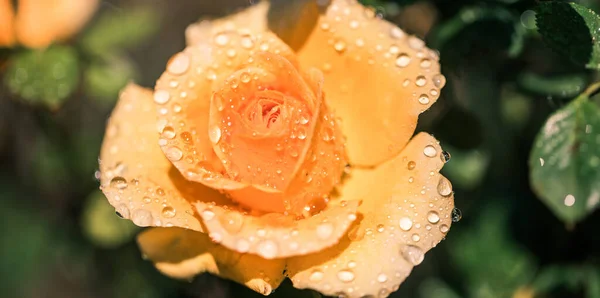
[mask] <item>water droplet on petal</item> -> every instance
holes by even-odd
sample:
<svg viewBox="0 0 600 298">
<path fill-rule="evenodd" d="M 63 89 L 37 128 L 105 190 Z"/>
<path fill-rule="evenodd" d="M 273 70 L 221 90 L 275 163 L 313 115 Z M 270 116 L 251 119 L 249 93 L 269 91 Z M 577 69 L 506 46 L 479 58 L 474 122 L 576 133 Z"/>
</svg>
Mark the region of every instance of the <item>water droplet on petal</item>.
<svg viewBox="0 0 600 298">
<path fill-rule="evenodd" d="M 167 218 L 171 218 L 175 216 L 176 214 L 176 212 L 174 208 L 170 206 L 166 206 L 168 207 L 164 207 L 162 211 L 162 215 Z"/>
<path fill-rule="evenodd" d="M 407 166 L 408 170 L 413 170 L 416 166 L 416 162 L 413 161 L 409 161 Z"/>
<path fill-rule="evenodd" d="M 133 212 L 131 220 L 138 226 L 143 227 L 149 226 L 152 224 L 153 220 L 152 214 L 147 210 L 145 209 L 138 209 Z"/>
<path fill-rule="evenodd" d="M 184 73 L 189 69 L 190 63 L 190 58 L 187 54 L 182 52 L 183 53 L 179 53 L 172 57 L 168 64 L 167 69 L 168 72 L 175 75 L 180 75 Z"/>
<path fill-rule="evenodd" d="M 420 240 L 420 236 L 419 235 L 415 233 L 415 234 L 412 235 L 411 238 L 414 242 L 418 242 Z"/>
<path fill-rule="evenodd" d="M 438 213 L 435 211 L 431 211 L 427 213 L 427 218 L 429 222 L 434 224 L 438 222 L 439 222 L 440 218 Z"/>
<path fill-rule="evenodd" d="M 258 254 L 264 258 L 267 259 L 272 259 L 276 256 L 278 252 L 278 248 L 276 243 L 274 241 L 270 240 L 264 240 L 258 244 Z"/>
<path fill-rule="evenodd" d="M 407 54 L 403 53 L 399 55 L 398 55 L 395 62 L 396 66 L 401 67 L 405 67 L 410 63 L 411 59 Z"/>
<path fill-rule="evenodd" d="M 164 90 L 156 90 L 153 97 L 156 104 L 164 104 L 168 102 L 170 98 L 170 95 L 168 91 Z"/>
<path fill-rule="evenodd" d="M 250 74 L 247 72 L 242 72 L 240 75 L 240 80 L 242 83 L 246 83 L 250 82 L 251 78 Z"/>
<path fill-rule="evenodd" d="M 333 233 L 334 228 L 332 223 L 326 222 L 328 223 L 322 223 L 318 225 L 316 230 L 317 236 L 319 239 L 326 240 L 330 238 Z"/>
<path fill-rule="evenodd" d="M 430 100 L 428 96 L 425 94 L 421 94 L 421 95 L 418 100 L 419 102 L 420 103 L 424 105 L 429 104 Z"/>
<path fill-rule="evenodd" d="M 433 76 L 432 81 L 435 87 L 436 87 L 439 89 L 443 88 L 445 86 L 446 82 L 446 78 L 441 74 L 438 74 Z"/>
<path fill-rule="evenodd" d="M 219 141 L 221 137 L 221 130 L 217 125 L 213 125 L 209 130 L 209 139 L 210 139 L 212 143 L 217 144 Z"/>
<path fill-rule="evenodd" d="M 323 272 L 319 270 L 316 270 L 312 272 L 309 278 L 311 282 L 318 282 L 324 279 L 324 274 Z"/>
<path fill-rule="evenodd" d="M 441 155 L 440 156 L 440 157 L 442 161 L 442 162 L 447 163 L 451 158 L 451 154 L 446 151 L 442 151 Z"/>
<path fill-rule="evenodd" d="M 172 139 L 175 137 L 176 133 L 172 126 L 165 126 L 162 131 L 162 136 L 168 139 Z"/>
<path fill-rule="evenodd" d="M 346 47 L 346 43 L 344 41 L 340 40 L 334 44 L 334 49 L 339 53 L 341 53 L 345 51 Z"/>
<path fill-rule="evenodd" d="M 215 213 L 212 211 L 208 209 L 202 211 L 202 215 L 203 219 L 208 221 L 213 219 L 215 217 Z"/>
<path fill-rule="evenodd" d="M 425 150 L 423 152 L 425 156 L 430 157 L 435 157 L 437 153 L 437 152 L 436 148 L 431 145 L 427 145 L 424 149 Z"/>
<path fill-rule="evenodd" d="M 397 27 L 393 27 L 390 31 L 390 36 L 393 38 L 397 39 L 401 39 L 405 37 L 405 33 L 399 28 Z"/>
<path fill-rule="evenodd" d="M 459 208 L 455 208 L 452 210 L 451 219 L 452 217 L 452 222 L 459 222 L 462 217 L 462 213 Z"/>
<path fill-rule="evenodd" d="M 226 34 L 222 32 L 215 35 L 214 40 L 215 43 L 220 46 L 224 46 L 228 44 L 229 42 L 229 36 Z"/>
<path fill-rule="evenodd" d="M 238 252 L 244 253 L 249 251 L 250 247 L 250 243 L 245 239 L 238 239 L 236 243 L 236 248 Z"/>
<path fill-rule="evenodd" d="M 117 177 L 112 178 L 110 182 L 110 186 L 114 188 L 120 189 L 124 189 L 127 188 L 128 184 L 125 178 L 119 176 L 115 176 Z"/>
<path fill-rule="evenodd" d="M 223 237 L 220 233 L 214 232 L 210 233 L 208 234 L 210 235 L 208 235 L 211 240 L 216 243 L 220 243 L 223 239 Z"/>
<path fill-rule="evenodd" d="M 425 85 L 427 81 L 425 77 L 423 76 L 418 76 L 416 79 L 415 84 L 420 87 L 421 87 Z"/>
<path fill-rule="evenodd" d="M 575 198 L 571 193 L 564 198 L 564 205 L 568 207 L 570 207 L 574 205 L 575 201 Z"/>
<path fill-rule="evenodd" d="M 248 35 L 245 35 L 244 37 L 243 35 L 240 41 L 241 46 L 247 49 L 249 49 L 253 47 L 254 46 L 254 42 L 252 36 Z"/>
<path fill-rule="evenodd" d="M 381 283 L 385 283 L 388 279 L 387 275 L 383 273 L 382 273 L 378 275 L 377 280 L 377 281 Z"/>
<path fill-rule="evenodd" d="M 411 219 L 407 217 L 404 217 L 399 220 L 399 225 L 402 230 L 407 231 L 411 229 L 413 224 L 413 223 Z"/>
<path fill-rule="evenodd" d="M 177 147 L 173 146 L 168 149 L 166 153 L 167 158 L 172 161 L 178 161 L 182 159 L 183 155 L 183 154 L 182 150 Z"/>
<path fill-rule="evenodd" d="M 432 63 L 431 64 L 431 60 L 427 59 L 422 59 L 420 63 L 420 66 L 423 68 L 428 68 L 430 67 Z"/>
<path fill-rule="evenodd" d="M 449 227 L 446 225 L 444 224 L 440 226 L 440 231 L 443 233 L 447 233 L 449 231 Z"/>
<path fill-rule="evenodd" d="M 437 190 L 439 194 L 445 197 L 450 196 L 452 193 L 452 186 L 449 180 L 446 178 L 442 176 L 441 176 L 439 181 L 438 183 Z"/>
<path fill-rule="evenodd" d="M 353 272 L 349 270 L 342 270 L 337 273 L 337 275 L 338 279 L 343 282 L 351 282 L 354 280 L 355 276 Z"/>
<path fill-rule="evenodd" d="M 407 245 L 402 249 L 401 254 L 404 259 L 415 266 L 421 264 L 424 259 L 424 254 L 422 250 L 419 247 L 411 245 Z"/>
</svg>

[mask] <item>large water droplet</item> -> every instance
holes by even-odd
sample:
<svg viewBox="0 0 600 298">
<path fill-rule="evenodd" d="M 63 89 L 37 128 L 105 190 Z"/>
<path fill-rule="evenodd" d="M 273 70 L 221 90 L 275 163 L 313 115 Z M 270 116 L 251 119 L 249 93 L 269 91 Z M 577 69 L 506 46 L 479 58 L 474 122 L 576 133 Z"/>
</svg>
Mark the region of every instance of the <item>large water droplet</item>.
<svg viewBox="0 0 600 298">
<path fill-rule="evenodd" d="M 334 228 L 332 223 L 326 222 L 327 223 L 322 223 L 318 225 L 316 230 L 317 236 L 319 239 L 326 240 L 330 238 L 333 233 Z"/>
<path fill-rule="evenodd" d="M 569 207 L 573 206 L 575 202 L 575 198 L 572 194 L 568 194 L 564 199 L 564 205 L 568 207 Z"/>
<path fill-rule="evenodd" d="M 117 177 L 112 178 L 110 182 L 110 186 L 114 188 L 121 189 L 121 190 L 127 188 L 128 184 L 125 178 L 119 176 L 115 176 Z"/>
<path fill-rule="evenodd" d="M 439 89 L 443 88 L 445 86 L 446 82 L 446 78 L 441 74 L 438 74 L 433 76 L 432 81 L 435 87 L 436 87 Z"/>
<path fill-rule="evenodd" d="M 427 218 L 429 222 L 434 224 L 438 222 L 439 222 L 440 218 L 438 213 L 435 211 L 431 211 L 427 213 Z"/>
<path fill-rule="evenodd" d="M 170 94 L 168 91 L 164 90 L 156 90 L 153 97 L 156 104 L 164 104 L 168 102 L 170 98 Z"/>
<path fill-rule="evenodd" d="M 398 55 L 395 62 L 396 66 L 401 67 L 405 67 L 410 63 L 411 59 L 407 54 L 403 53 L 399 55 Z"/>
<path fill-rule="evenodd" d="M 167 67 L 167 71 L 172 74 L 176 75 L 180 75 L 184 73 L 189 69 L 190 63 L 190 58 L 187 54 L 182 52 L 183 53 L 179 53 L 172 57 Z"/>
<path fill-rule="evenodd" d="M 405 37 L 405 33 L 399 28 L 397 27 L 393 27 L 390 31 L 390 36 L 393 38 L 397 39 L 401 39 Z"/>
<path fill-rule="evenodd" d="M 340 40 L 334 44 L 334 49 L 339 53 L 341 53 L 345 51 L 346 49 L 346 43 L 344 41 Z"/>
<path fill-rule="evenodd" d="M 217 125 L 213 125 L 209 130 L 209 138 L 211 141 L 211 142 L 215 144 L 218 143 L 221 137 L 221 130 Z"/>
<path fill-rule="evenodd" d="M 404 259 L 415 266 L 421 264 L 424 259 L 424 254 L 422 250 L 419 247 L 411 245 L 407 245 L 402 249 L 401 254 Z"/>
<path fill-rule="evenodd" d="M 442 161 L 442 162 L 447 163 L 451 158 L 451 154 L 446 151 L 442 151 L 441 155 L 440 156 L 440 157 Z"/>
<path fill-rule="evenodd" d="M 421 87 L 425 85 L 427 81 L 425 77 L 423 76 L 418 76 L 415 81 L 415 84 L 420 87 Z"/>
<path fill-rule="evenodd" d="M 435 157 L 437 153 L 437 152 L 436 148 L 431 145 L 426 145 L 423 151 L 423 152 L 425 156 L 430 157 Z"/>
<path fill-rule="evenodd" d="M 351 282 L 354 280 L 355 276 L 353 272 L 349 270 L 340 270 L 337 274 L 338 279 L 343 282 Z"/>
<path fill-rule="evenodd" d="M 163 137 L 168 139 L 172 139 L 175 137 L 176 133 L 173 127 L 169 126 L 165 126 L 162 131 L 162 135 Z"/>
<path fill-rule="evenodd" d="M 324 279 L 324 274 L 323 272 L 319 270 L 316 270 L 312 272 L 309 278 L 311 282 L 318 282 Z"/>
<path fill-rule="evenodd" d="M 272 259 L 276 257 L 278 253 L 278 249 L 277 245 L 274 241 L 270 240 L 267 240 L 269 239 L 261 241 L 258 245 L 258 254 L 264 258 L 267 259 Z"/>
<path fill-rule="evenodd" d="M 243 223 L 243 219 L 242 215 L 238 212 L 230 211 L 232 212 L 228 212 L 223 216 L 219 217 L 219 220 L 223 228 L 228 232 L 232 234 L 236 234 L 237 233 L 242 229 Z"/>
<path fill-rule="evenodd" d="M 452 186 L 449 180 L 446 178 L 442 176 L 441 176 L 437 186 L 437 190 L 439 194 L 445 197 L 450 196 L 452 193 Z"/>
<path fill-rule="evenodd" d="M 462 217 L 462 212 L 457 208 L 453 208 L 451 216 L 452 220 L 452 222 L 459 222 Z"/>
<path fill-rule="evenodd" d="M 428 96 L 425 94 L 421 94 L 421 95 L 418 100 L 421 104 L 425 105 L 429 104 L 430 100 Z"/>
<path fill-rule="evenodd" d="M 171 218 L 175 216 L 176 215 L 176 211 L 173 207 L 169 206 L 165 206 L 162 211 L 162 215 L 167 218 Z"/>
<path fill-rule="evenodd" d="M 169 160 L 174 161 L 178 161 L 182 159 L 183 155 L 183 154 L 182 150 L 177 147 L 174 146 L 167 149 L 166 155 Z"/>
<path fill-rule="evenodd" d="M 138 209 L 133 212 L 131 220 L 132 218 L 133 223 L 141 227 L 146 227 L 151 225 L 153 221 L 153 219 L 152 215 L 149 210 L 143 209 Z"/>
<path fill-rule="evenodd" d="M 399 225 L 402 230 L 407 231 L 411 229 L 413 224 L 413 223 L 411 219 L 407 217 L 404 217 L 399 220 Z"/>
<path fill-rule="evenodd" d="M 440 231 L 443 233 L 447 233 L 449 231 L 449 227 L 446 225 L 444 224 L 440 226 Z"/>
<path fill-rule="evenodd" d="M 420 235 L 415 233 L 415 234 L 412 235 L 411 238 L 414 242 L 418 242 L 420 239 Z"/>
</svg>

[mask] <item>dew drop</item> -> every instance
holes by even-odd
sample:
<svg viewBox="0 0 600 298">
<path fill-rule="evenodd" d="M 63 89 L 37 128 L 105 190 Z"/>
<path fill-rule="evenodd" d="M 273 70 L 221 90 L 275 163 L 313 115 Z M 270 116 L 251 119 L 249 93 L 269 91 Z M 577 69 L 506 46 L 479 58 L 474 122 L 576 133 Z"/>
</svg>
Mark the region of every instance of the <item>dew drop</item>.
<svg viewBox="0 0 600 298">
<path fill-rule="evenodd" d="M 427 218 L 430 223 L 434 224 L 438 223 L 440 219 L 439 214 L 435 211 L 431 211 L 427 213 Z"/>
<path fill-rule="evenodd" d="M 170 73 L 176 75 L 180 75 L 186 72 L 189 68 L 190 64 L 190 60 L 189 56 L 185 53 L 182 52 L 177 54 L 171 58 L 170 62 L 168 63 L 167 70 Z"/>
<path fill-rule="evenodd" d="M 219 220 L 223 228 L 228 232 L 232 234 L 236 234 L 237 233 L 242 229 L 243 223 L 243 218 L 241 214 L 237 212 L 228 212 L 223 216 L 219 217 Z"/>
<path fill-rule="evenodd" d="M 411 219 L 407 217 L 404 217 L 399 220 L 399 225 L 402 230 L 407 231 L 411 229 L 413 224 L 413 223 Z"/>
<path fill-rule="evenodd" d="M 425 44 L 423 40 L 419 39 L 419 38 L 414 36 L 410 36 L 408 40 L 408 45 L 413 49 L 418 50 L 423 48 Z"/>
<path fill-rule="evenodd" d="M 427 59 L 422 59 L 420 63 L 421 68 L 428 68 L 430 67 L 432 63 L 431 64 L 431 60 Z"/>
<path fill-rule="evenodd" d="M 252 36 L 248 35 L 242 36 L 240 43 L 243 48 L 249 49 L 253 47 L 254 46 L 254 42 Z"/>
<path fill-rule="evenodd" d="M 317 226 L 316 233 L 318 238 L 322 240 L 326 240 L 330 238 L 333 233 L 334 228 L 332 223 L 326 222 L 328 223 L 322 223 Z"/>
<path fill-rule="evenodd" d="M 345 51 L 346 49 L 346 43 L 344 41 L 340 40 L 334 44 L 334 49 L 339 53 L 341 53 Z"/>
<path fill-rule="evenodd" d="M 168 149 L 166 153 L 167 158 L 172 161 L 178 161 L 182 159 L 183 155 L 183 154 L 182 150 L 177 147 L 173 146 Z"/>
<path fill-rule="evenodd" d="M 409 161 L 407 166 L 408 170 L 413 170 L 416 166 L 416 162 L 413 161 Z"/>
<path fill-rule="evenodd" d="M 324 279 L 324 274 L 323 272 L 319 270 L 316 270 L 312 272 L 309 278 L 311 282 L 318 282 Z"/>
<path fill-rule="evenodd" d="M 151 214 L 148 210 L 144 209 L 138 209 L 134 211 L 131 219 L 137 226 L 144 227 L 149 226 L 153 223 L 153 218 Z"/>
<path fill-rule="evenodd" d="M 249 251 L 250 247 L 250 243 L 245 239 L 238 239 L 236 243 L 236 247 L 237 251 L 241 253 L 245 253 Z"/>
<path fill-rule="evenodd" d="M 411 59 L 407 54 L 403 53 L 399 55 L 398 55 L 395 62 L 396 66 L 401 67 L 405 67 L 410 63 Z"/>
<path fill-rule="evenodd" d="M 439 194 L 445 197 L 450 196 L 452 192 L 452 186 L 449 180 L 446 178 L 442 176 L 441 176 L 437 186 L 437 190 Z"/>
<path fill-rule="evenodd" d="M 214 232 L 208 234 L 209 237 L 213 242 L 218 243 L 222 242 L 223 238 L 223 237 L 220 233 Z"/>
<path fill-rule="evenodd" d="M 258 244 L 258 254 L 264 258 L 267 259 L 272 259 L 276 257 L 278 253 L 278 249 L 277 245 L 274 241 L 270 240 L 264 240 Z"/>
<path fill-rule="evenodd" d="M 219 34 L 215 35 L 214 41 L 217 45 L 222 46 L 224 46 L 228 44 L 229 42 L 229 36 L 226 35 L 228 34 L 222 33 L 217 33 Z"/>
<path fill-rule="evenodd" d="M 385 231 L 385 226 L 382 224 L 378 224 L 377 227 L 377 231 L 381 233 Z"/>
<path fill-rule="evenodd" d="M 162 136 L 168 139 L 172 139 L 175 137 L 176 133 L 172 126 L 165 126 L 162 131 Z"/>
<path fill-rule="evenodd" d="M 401 254 L 404 259 L 415 266 L 421 264 L 424 259 L 424 254 L 422 250 L 419 247 L 411 245 L 407 245 L 402 249 Z"/>
<path fill-rule="evenodd" d="M 162 215 L 167 218 L 171 218 L 175 216 L 176 214 L 176 212 L 174 208 L 170 206 L 166 206 L 168 207 L 164 207 L 162 211 Z"/>
<path fill-rule="evenodd" d="M 564 205 L 568 207 L 569 207 L 573 206 L 575 202 L 575 198 L 572 194 L 568 194 L 564 199 Z"/>
<path fill-rule="evenodd" d="M 112 178 L 110 182 L 110 186 L 117 189 L 122 189 L 120 190 L 127 188 L 128 184 L 125 178 L 119 176 L 115 176 L 117 177 Z"/>
<path fill-rule="evenodd" d="M 168 102 L 170 98 L 170 94 L 168 91 L 164 90 L 157 90 L 154 94 L 153 98 L 154 98 L 155 103 L 160 104 L 164 104 Z"/>
<path fill-rule="evenodd" d="M 430 100 L 428 96 L 425 94 L 421 94 L 421 95 L 418 100 L 421 104 L 425 105 L 429 104 Z"/>
<path fill-rule="evenodd" d="M 420 240 L 420 236 L 419 235 L 415 233 L 415 235 L 414 233 L 411 237 L 412 241 L 417 242 Z"/>
<path fill-rule="evenodd" d="M 240 75 L 240 80 L 242 83 L 246 83 L 250 82 L 251 78 L 250 74 L 247 72 L 242 72 Z"/>
<path fill-rule="evenodd" d="M 423 153 L 424 153 L 425 156 L 430 157 L 435 157 L 437 153 L 437 150 L 431 145 L 427 145 L 424 149 Z"/>
<path fill-rule="evenodd" d="M 121 217 L 122 218 L 129 218 L 130 214 L 130 212 L 128 208 L 125 204 L 119 204 L 115 209 L 117 216 Z"/>
<path fill-rule="evenodd" d="M 441 74 L 438 74 L 433 76 L 432 81 L 435 87 L 436 87 L 439 89 L 443 88 L 445 86 L 446 82 L 446 78 Z"/>
<path fill-rule="evenodd" d="M 381 283 L 385 283 L 388 279 L 387 275 L 383 273 L 382 273 L 378 275 L 377 280 L 377 281 Z"/>
<path fill-rule="evenodd" d="M 202 217 L 203 219 L 208 221 L 212 220 L 215 216 L 215 213 L 212 211 L 208 209 L 202 211 Z"/>
<path fill-rule="evenodd" d="M 455 223 L 460 221 L 462 217 L 462 212 L 457 208 L 453 208 L 451 215 L 452 222 L 456 222 Z"/>
<path fill-rule="evenodd" d="M 210 139 L 212 143 L 217 144 L 221 138 L 221 130 L 217 125 L 213 125 L 209 130 L 209 139 Z"/>
<path fill-rule="evenodd" d="M 390 36 L 393 38 L 397 39 L 401 39 L 405 37 L 405 33 L 399 28 L 397 27 L 393 27 L 390 31 Z"/>
<path fill-rule="evenodd" d="M 426 83 L 426 78 L 423 76 L 418 76 L 416 79 L 415 84 L 420 87 L 424 86 Z"/>
<path fill-rule="evenodd" d="M 443 163 L 447 163 L 451 158 L 450 152 L 449 154 L 447 151 L 442 151 L 441 155 L 440 156 L 441 159 Z"/>
<path fill-rule="evenodd" d="M 338 279 L 343 282 L 347 282 L 345 283 L 351 282 L 354 280 L 355 276 L 353 272 L 349 270 L 340 270 L 337 274 Z"/>
<path fill-rule="evenodd" d="M 447 233 L 449 231 L 449 227 L 446 225 L 444 224 L 440 226 L 440 231 L 443 233 Z"/>
</svg>

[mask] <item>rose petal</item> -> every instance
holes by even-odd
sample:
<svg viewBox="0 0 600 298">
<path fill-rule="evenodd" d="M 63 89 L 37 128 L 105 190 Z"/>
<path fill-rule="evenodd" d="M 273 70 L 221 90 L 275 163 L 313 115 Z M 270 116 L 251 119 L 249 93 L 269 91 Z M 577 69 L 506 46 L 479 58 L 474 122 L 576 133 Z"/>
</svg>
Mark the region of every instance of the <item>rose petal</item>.
<svg viewBox="0 0 600 298">
<path fill-rule="evenodd" d="M 98 0 L 56 0 L 52 1 L 42 0 L 20 0 L 15 23 L 17 37 L 20 43 L 28 47 L 36 48 L 49 46 L 53 41 L 65 39 L 78 32 L 92 16 L 98 5 Z"/>
<path fill-rule="evenodd" d="M 444 163 L 441 148 L 433 137 L 424 133 L 416 135 L 397 157 L 373 169 L 354 169 L 339 190 L 341 200 L 364 200 L 359 209 L 360 218 L 355 222 L 347 236 L 336 246 L 314 254 L 289 259 L 287 271 L 295 287 L 314 289 L 326 295 L 350 297 L 385 297 L 397 289 L 400 284 L 408 275 L 413 267 L 421 263 L 425 252 L 438 244 L 445 236 L 451 224 L 451 212 L 453 208 L 453 195 L 450 183 L 439 172 Z"/>
<path fill-rule="evenodd" d="M 325 77 L 324 89 L 327 96 L 327 101 L 337 116 L 343 119 L 343 130 L 347 138 L 347 149 L 351 164 L 365 166 L 377 165 L 397 155 L 403 148 L 414 132 L 419 114 L 429 108 L 437 99 L 445 81 L 440 72 L 437 53 L 425 47 L 424 42 L 417 38 L 406 34 L 394 25 L 377 17 L 373 11 L 359 4 L 354 0 L 332 0 L 330 5 L 322 16 L 310 36 L 299 51 L 298 56 L 303 67 L 313 66 L 323 70 Z"/>
<path fill-rule="evenodd" d="M 161 135 L 159 144 L 166 155 L 188 180 L 200 182 L 213 188 L 224 189 L 240 189 L 248 185 L 228 179 L 222 164 L 213 149 L 213 142 L 221 137 L 219 132 L 209 131 L 209 110 L 213 87 L 244 65 L 257 52 L 268 52 L 280 55 L 295 65 L 297 65 L 294 55 L 290 49 L 271 33 L 253 34 L 246 32 L 233 31 L 219 32 L 199 45 L 190 46 L 172 58 L 167 66 L 167 70 L 157 82 L 154 100 L 158 107 L 158 124 Z"/>
<path fill-rule="evenodd" d="M 176 226 L 188 228 L 198 231 L 203 231 L 200 221 L 191 205 L 195 201 L 217 202 L 222 204 L 229 201 L 216 191 L 199 184 L 186 180 L 171 164 L 165 157 L 157 144 L 156 117 L 151 91 L 132 84 L 124 89 L 108 123 L 106 133 L 101 152 L 101 188 L 111 204 L 122 217 L 129 218 L 138 226 Z"/>
<path fill-rule="evenodd" d="M 203 272 L 208 272 L 243 284 L 255 291 L 264 295 L 268 295 L 280 284 L 284 277 L 283 273 L 285 266 L 284 260 L 266 260 L 254 255 L 237 253 L 212 242 L 207 235 L 188 230 L 177 228 L 152 228 L 141 233 L 138 237 L 138 244 L 145 257 L 154 262 L 157 269 L 169 276 L 182 279 L 188 279 Z"/>
<path fill-rule="evenodd" d="M 197 203 L 196 208 L 203 218 L 210 237 L 216 242 L 232 250 L 242 253 L 256 254 L 266 259 L 282 258 L 313 253 L 336 244 L 345 234 L 348 228 L 356 218 L 356 211 L 360 201 L 342 202 L 338 205 L 330 206 L 322 212 L 314 216 L 296 221 L 294 217 L 275 213 L 270 213 L 260 216 L 255 216 L 248 214 L 234 206 L 223 207 L 210 205 L 205 203 Z"/>
<path fill-rule="evenodd" d="M 13 23 L 14 17 L 14 9 L 12 5 L 12 0 L 0 0 L 0 47 L 6 47 L 14 45 L 15 40 L 14 27 Z"/>
</svg>

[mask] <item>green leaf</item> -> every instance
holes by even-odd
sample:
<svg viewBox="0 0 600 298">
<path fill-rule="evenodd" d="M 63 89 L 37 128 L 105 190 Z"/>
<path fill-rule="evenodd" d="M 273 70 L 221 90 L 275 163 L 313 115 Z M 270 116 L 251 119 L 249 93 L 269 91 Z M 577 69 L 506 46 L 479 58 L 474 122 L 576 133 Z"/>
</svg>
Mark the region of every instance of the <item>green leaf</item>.
<svg viewBox="0 0 600 298">
<path fill-rule="evenodd" d="M 82 227 L 85 234 L 91 242 L 98 246 L 105 248 L 114 248 L 132 240 L 135 234 L 139 229 L 130 221 L 119 218 L 115 213 L 115 209 L 108 202 L 103 194 L 99 191 L 95 191 L 88 197 L 84 208 L 82 220 Z"/>
<path fill-rule="evenodd" d="M 58 108 L 72 93 L 78 85 L 79 79 L 79 64 L 77 54 L 73 48 L 62 46 L 53 46 L 44 50 L 25 50 L 16 54 L 9 63 L 5 78 L 5 83 L 11 92 L 17 94 L 24 100 L 32 104 L 42 104 L 52 109 Z"/>
<path fill-rule="evenodd" d="M 584 94 L 553 114 L 547 121 L 537 136 L 529 159 L 530 169 L 530 180 L 534 190 L 545 204 L 562 220 L 568 223 L 573 223 L 581 219 L 598 207 L 600 200 L 600 108 L 594 103 L 590 101 L 587 94 Z"/>
<path fill-rule="evenodd" d="M 425 298 L 435 297 L 438 298 L 460 298 L 460 296 L 447 284 L 443 281 L 436 278 L 430 278 L 422 282 L 419 288 L 420 297 Z"/>
<path fill-rule="evenodd" d="M 600 33 L 597 28 L 600 28 L 600 17 L 592 10 L 577 3 L 553 2 L 543 2 L 535 8 L 537 15 L 536 21 L 540 33 L 545 41 L 551 48 L 557 52 L 570 57 L 573 61 L 592 69 L 600 69 Z"/>
<path fill-rule="evenodd" d="M 584 74 L 572 74 L 553 76 L 545 76 L 530 72 L 523 72 L 517 78 L 517 82 L 521 88 L 533 93 L 542 95 L 563 98 L 572 98 L 582 92 L 588 84 L 588 77 Z"/>
<path fill-rule="evenodd" d="M 117 100 L 119 91 L 130 81 L 135 79 L 137 76 L 137 71 L 134 64 L 126 57 L 114 55 L 106 56 L 102 59 L 95 59 L 85 71 L 85 81 L 86 91 L 95 98 L 101 99 L 104 102 L 108 102 L 112 104 Z"/>
<path fill-rule="evenodd" d="M 81 42 L 85 49 L 91 53 L 100 55 L 106 52 L 122 48 L 128 48 L 137 45 L 159 30 L 158 13 L 149 7 L 138 7 L 134 9 L 111 11 L 104 13 L 99 19 L 83 36 Z"/>
<path fill-rule="evenodd" d="M 536 268 L 532 255 L 517 244 L 512 238 L 509 232 L 509 218 L 506 205 L 490 204 L 481 209 L 476 220 L 469 228 L 460 230 L 448 238 L 451 258 L 455 263 L 456 268 L 461 269 L 461 278 L 465 279 L 471 297 L 485 298 L 508 297 L 518 289 L 529 283 L 533 278 Z"/>
</svg>

